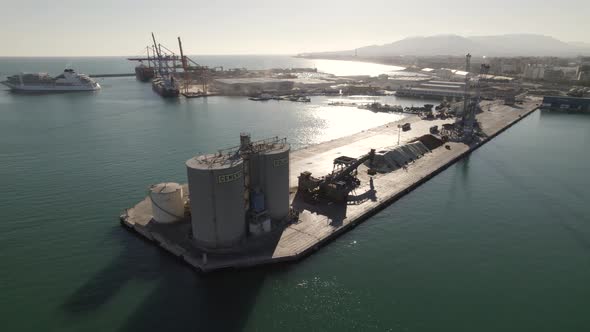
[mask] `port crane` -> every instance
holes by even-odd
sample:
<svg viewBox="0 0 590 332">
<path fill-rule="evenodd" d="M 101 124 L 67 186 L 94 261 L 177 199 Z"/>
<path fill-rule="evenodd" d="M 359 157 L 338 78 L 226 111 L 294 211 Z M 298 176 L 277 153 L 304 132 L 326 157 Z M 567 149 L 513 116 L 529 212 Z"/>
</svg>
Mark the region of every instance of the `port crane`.
<svg viewBox="0 0 590 332">
<path fill-rule="evenodd" d="M 180 37 L 178 37 L 178 44 L 180 51 L 180 56 L 165 46 L 157 42 L 153 33 L 151 34 L 153 44 L 147 47 L 147 57 L 137 57 L 127 58 L 131 61 L 148 61 L 148 65 L 153 64 L 157 72 L 160 77 L 175 77 L 181 73 L 177 73 L 178 68 L 183 70 L 181 76 L 183 81 L 182 92 L 186 97 L 190 97 L 194 95 L 189 91 L 191 86 L 196 83 L 201 85 L 201 92 L 197 93 L 196 95 L 206 95 L 208 92 L 208 86 L 215 71 L 219 70 L 223 70 L 223 67 L 217 67 L 211 68 L 198 64 L 197 62 L 185 55 Z M 152 55 L 150 58 L 150 49 Z"/>
<path fill-rule="evenodd" d="M 175 55 L 166 48 L 163 48 L 173 54 L 167 54 L 161 49 L 164 47 L 156 42 L 154 34 L 152 32 L 152 37 L 154 48 L 156 52 L 157 58 L 157 66 L 160 77 L 167 77 L 167 76 L 175 73 L 176 65 L 177 60 Z M 172 65 L 169 63 L 172 62 Z"/>
<path fill-rule="evenodd" d="M 183 70 L 184 76 L 183 78 L 184 82 L 184 89 L 183 93 L 186 97 L 193 96 L 189 90 L 195 81 L 201 85 L 201 92 L 196 95 L 207 95 L 208 91 L 208 85 L 210 82 L 212 76 L 212 72 L 218 70 L 219 68 L 224 69 L 222 67 L 209 68 L 209 67 L 200 65 L 185 55 L 183 50 L 181 38 L 178 36 L 178 42 L 180 53 L 181 65 Z"/>
<path fill-rule="evenodd" d="M 156 66 L 155 61 L 156 57 L 156 53 L 153 46 L 149 45 L 144 48 L 146 57 L 140 56 L 142 57 L 135 57 L 127 58 L 127 60 L 132 61 L 138 61 L 143 64 L 143 61 L 146 61 L 147 65 L 149 68 L 154 67 Z M 151 52 L 151 57 L 150 55 Z"/>
<path fill-rule="evenodd" d="M 463 101 L 463 114 L 458 120 L 458 128 L 456 128 L 462 132 L 462 138 L 465 140 L 470 140 L 473 136 L 476 124 L 476 115 L 480 109 L 479 104 L 481 100 L 481 78 L 489 72 L 490 66 L 486 64 L 481 64 L 479 75 L 473 78 L 470 72 L 471 68 L 471 54 L 467 54 L 466 57 L 465 70 L 466 72 Z"/>
</svg>

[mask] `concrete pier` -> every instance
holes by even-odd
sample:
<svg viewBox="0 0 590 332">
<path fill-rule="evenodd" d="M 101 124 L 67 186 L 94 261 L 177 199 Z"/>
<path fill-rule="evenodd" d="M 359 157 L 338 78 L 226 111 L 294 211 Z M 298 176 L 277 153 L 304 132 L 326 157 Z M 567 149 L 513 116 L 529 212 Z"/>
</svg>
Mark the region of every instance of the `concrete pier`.
<svg viewBox="0 0 590 332">
<path fill-rule="evenodd" d="M 292 152 L 290 163 L 291 204 L 300 214 L 297 222 L 279 227 L 262 238 L 256 238 L 244 244 L 237 253 L 225 254 L 206 254 L 194 245 L 189 236 L 191 227 L 189 218 L 173 224 L 158 224 L 152 220 L 150 200 L 146 198 L 120 216 L 122 224 L 181 259 L 199 271 L 206 272 L 227 268 L 240 268 L 280 262 L 297 260 L 315 251 L 325 244 L 395 201 L 537 109 L 541 100 L 529 99 L 522 104 L 509 106 L 497 101 L 482 103 L 483 112 L 476 115 L 485 136 L 481 141 L 469 145 L 456 142 L 445 143 L 449 148 L 442 147 L 435 149 L 413 162 L 406 168 L 387 173 L 369 176 L 364 165 L 357 170 L 361 185 L 350 193 L 347 204 L 308 204 L 296 194 L 297 177 L 303 171 L 310 171 L 316 176 L 322 176 L 332 171 L 332 159 L 343 155 L 357 157 L 367 153 L 371 148 L 378 149 L 397 145 L 399 130 L 397 121 L 349 136 L 311 146 Z M 401 144 L 428 133 L 431 126 L 454 122 L 454 119 L 444 120 L 423 120 L 416 116 L 409 116 L 398 123 L 412 123 L 412 130 L 400 133 Z M 188 196 L 188 187 L 184 191 Z"/>
</svg>

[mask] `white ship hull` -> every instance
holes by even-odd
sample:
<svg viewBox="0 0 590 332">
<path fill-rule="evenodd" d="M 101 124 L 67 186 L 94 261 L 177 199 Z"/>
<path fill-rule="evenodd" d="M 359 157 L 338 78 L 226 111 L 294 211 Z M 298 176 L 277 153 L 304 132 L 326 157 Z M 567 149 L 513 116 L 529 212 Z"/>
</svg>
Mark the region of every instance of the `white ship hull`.
<svg viewBox="0 0 590 332">
<path fill-rule="evenodd" d="M 69 86 L 47 85 L 16 85 L 6 82 L 1 82 L 8 87 L 13 91 L 18 92 L 70 92 L 91 91 L 95 91 L 100 90 L 100 86 L 97 82 L 95 86 Z"/>
</svg>

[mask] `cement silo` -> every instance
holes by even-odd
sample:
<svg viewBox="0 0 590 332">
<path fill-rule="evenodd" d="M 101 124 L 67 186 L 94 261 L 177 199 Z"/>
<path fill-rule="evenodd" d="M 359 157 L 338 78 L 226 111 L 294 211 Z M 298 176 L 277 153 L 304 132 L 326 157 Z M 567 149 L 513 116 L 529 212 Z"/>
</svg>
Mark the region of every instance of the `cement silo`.
<svg viewBox="0 0 590 332">
<path fill-rule="evenodd" d="M 231 155 L 204 155 L 190 159 L 186 162 L 189 187 L 193 236 L 199 246 L 212 249 L 232 247 L 243 239 L 246 235 L 244 182 L 243 173 L 243 160 L 238 154 Z"/>
<path fill-rule="evenodd" d="M 181 186 L 177 183 L 161 183 L 151 186 L 149 195 L 152 206 L 152 216 L 155 221 L 161 223 L 170 223 L 178 220 L 184 218 L 184 210 L 183 191 Z"/>
<path fill-rule="evenodd" d="M 286 143 L 276 144 L 271 148 L 261 153 L 261 188 L 265 198 L 265 207 L 269 215 L 272 219 L 279 220 L 287 217 L 289 212 L 289 160 L 290 146 Z"/>
</svg>

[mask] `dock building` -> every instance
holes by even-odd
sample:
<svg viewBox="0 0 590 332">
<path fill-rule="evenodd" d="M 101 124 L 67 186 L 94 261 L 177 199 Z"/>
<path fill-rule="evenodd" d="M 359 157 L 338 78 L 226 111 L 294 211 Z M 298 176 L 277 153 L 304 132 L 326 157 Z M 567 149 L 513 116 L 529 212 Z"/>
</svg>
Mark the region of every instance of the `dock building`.
<svg viewBox="0 0 590 332">
<path fill-rule="evenodd" d="M 216 79 L 213 83 L 216 90 L 225 95 L 249 95 L 258 94 L 264 92 L 274 92 L 289 91 L 293 89 L 295 83 L 291 80 L 265 77 L 256 77 L 254 78 L 234 78 Z"/>
<path fill-rule="evenodd" d="M 438 81 L 434 80 L 430 81 L 424 82 L 417 86 L 403 87 L 396 90 L 396 96 L 405 97 L 436 98 L 434 99 L 451 98 L 462 99 L 464 95 L 464 90 L 465 82 Z"/>
<path fill-rule="evenodd" d="M 542 107 L 549 109 L 557 109 L 571 111 L 575 111 L 590 112 L 590 98 L 585 98 L 565 96 L 544 96 Z"/>
</svg>

